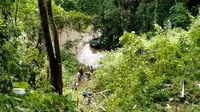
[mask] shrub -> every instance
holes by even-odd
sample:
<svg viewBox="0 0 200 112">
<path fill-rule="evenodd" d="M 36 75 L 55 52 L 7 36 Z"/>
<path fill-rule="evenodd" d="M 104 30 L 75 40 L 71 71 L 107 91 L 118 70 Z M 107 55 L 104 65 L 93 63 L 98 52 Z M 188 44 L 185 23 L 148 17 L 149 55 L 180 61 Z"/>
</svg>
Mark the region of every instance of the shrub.
<svg viewBox="0 0 200 112">
<path fill-rule="evenodd" d="M 167 110 L 167 104 L 172 107 L 167 111 L 172 111 L 175 107 L 175 105 L 181 103 L 180 92 L 182 87 L 182 83 L 185 79 L 187 85 L 186 85 L 185 89 L 185 103 L 180 104 L 180 109 L 183 110 L 197 111 L 200 110 L 196 106 L 200 100 L 198 97 L 197 99 L 199 88 L 197 87 L 197 83 L 200 79 L 199 74 L 200 63 L 199 62 L 200 54 L 199 56 L 200 50 L 198 40 L 200 32 L 199 28 L 197 29 L 198 24 L 200 20 L 199 17 L 197 18 L 188 32 L 184 30 L 179 28 L 169 29 L 164 30 L 160 27 L 156 25 L 157 32 L 152 36 L 150 40 L 146 40 L 146 37 L 141 37 L 135 34 L 134 32 L 130 33 L 125 32 L 123 36 L 120 39 L 120 43 L 124 46 L 118 50 L 109 52 L 105 56 L 100 62 L 101 64 L 99 68 L 95 73 L 93 77 L 94 88 L 100 91 L 110 89 L 111 92 L 108 98 L 103 101 L 105 104 L 103 105 L 107 111 L 151 111 L 162 111 Z M 165 88 L 165 84 L 169 84 L 169 86 Z M 191 105 L 191 107 L 186 106 L 184 105 Z"/>
</svg>

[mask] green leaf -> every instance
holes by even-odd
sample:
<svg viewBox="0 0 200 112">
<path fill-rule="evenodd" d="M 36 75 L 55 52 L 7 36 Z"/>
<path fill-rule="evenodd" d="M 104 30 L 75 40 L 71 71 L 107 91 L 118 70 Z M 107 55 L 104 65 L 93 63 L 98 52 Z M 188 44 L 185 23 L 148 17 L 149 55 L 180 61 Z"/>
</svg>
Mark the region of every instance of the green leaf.
<svg viewBox="0 0 200 112">
<path fill-rule="evenodd" d="M 67 96 L 67 100 L 70 101 L 72 100 L 72 94 L 68 94 Z"/>
<path fill-rule="evenodd" d="M 23 81 L 24 82 L 18 82 L 14 83 L 14 86 L 20 88 L 25 88 L 25 89 L 29 87 L 29 84 L 28 83 Z"/>
</svg>

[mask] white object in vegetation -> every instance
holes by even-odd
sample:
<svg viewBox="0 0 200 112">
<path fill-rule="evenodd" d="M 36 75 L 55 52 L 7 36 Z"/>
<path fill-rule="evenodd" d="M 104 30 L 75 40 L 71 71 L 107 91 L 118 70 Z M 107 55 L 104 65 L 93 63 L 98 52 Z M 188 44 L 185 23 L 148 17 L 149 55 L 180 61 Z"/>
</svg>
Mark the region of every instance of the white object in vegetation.
<svg viewBox="0 0 200 112">
<path fill-rule="evenodd" d="M 185 85 L 184 81 L 183 81 L 181 94 L 181 98 L 185 97 L 184 96 L 184 91 Z"/>
<path fill-rule="evenodd" d="M 13 94 L 14 93 L 18 95 L 24 95 L 26 93 L 25 90 L 26 89 L 20 88 L 14 88 L 13 90 Z"/>
</svg>

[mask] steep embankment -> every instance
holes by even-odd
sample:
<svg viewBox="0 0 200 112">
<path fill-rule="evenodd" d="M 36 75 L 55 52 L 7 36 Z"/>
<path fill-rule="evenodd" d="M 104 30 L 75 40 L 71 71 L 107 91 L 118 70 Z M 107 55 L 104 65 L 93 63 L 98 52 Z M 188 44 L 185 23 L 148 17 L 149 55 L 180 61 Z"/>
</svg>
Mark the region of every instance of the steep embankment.
<svg viewBox="0 0 200 112">
<path fill-rule="evenodd" d="M 76 54 L 76 57 L 79 62 L 87 66 L 92 66 L 95 68 L 99 67 L 98 66 L 98 62 L 99 60 L 104 54 L 103 50 L 97 50 L 90 47 L 89 42 L 91 39 L 96 38 L 101 35 L 99 34 L 101 33 L 95 33 L 90 30 L 89 31 L 88 33 L 82 33 L 74 31 L 63 29 L 60 33 L 60 45 L 63 46 L 68 40 L 72 41 L 71 51 Z M 77 104 L 79 108 L 85 111 L 90 111 L 98 109 L 96 108 L 101 108 L 102 103 L 97 103 L 100 101 L 98 101 L 93 98 L 91 100 L 91 104 L 87 106 L 88 100 L 86 97 L 85 100 L 82 96 L 82 92 L 86 91 L 90 91 L 90 89 L 91 81 L 88 80 L 85 74 L 84 75 L 81 81 L 78 86 L 77 91 L 72 90 L 72 87 L 74 86 L 71 85 L 66 88 L 68 88 L 66 92 L 64 92 L 68 94 L 70 93 L 72 94 L 72 98 L 79 103 L 77 103 Z M 75 74 L 75 75 L 71 77 L 71 82 L 77 82 L 77 75 L 79 74 Z M 101 97 L 103 96 L 97 94 L 95 97 Z M 85 68 L 85 72 L 87 71 Z"/>
<path fill-rule="evenodd" d="M 69 30 L 63 29 L 60 34 L 60 45 L 62 46 L 67 42 L 65 41 L 71 40 L 73 45 L 71 48 L 71 51 L 75 53 L 77 57 L 77 60 L 81 63 L 85 65 L 94 66 L 95 69 L 98 65 L 98 62 L 99 60 L 103 55 L 104 54 L 102 50 L 98 50 L 91 48 L 90 49 L 89 41 L 94 38 L 98 38 L 96 37 L 100 36 L 100 33 L 95 33 L 90 30 L 89 31 L 88 33 L 82 33 L 71 30 Z"/>
</svg>

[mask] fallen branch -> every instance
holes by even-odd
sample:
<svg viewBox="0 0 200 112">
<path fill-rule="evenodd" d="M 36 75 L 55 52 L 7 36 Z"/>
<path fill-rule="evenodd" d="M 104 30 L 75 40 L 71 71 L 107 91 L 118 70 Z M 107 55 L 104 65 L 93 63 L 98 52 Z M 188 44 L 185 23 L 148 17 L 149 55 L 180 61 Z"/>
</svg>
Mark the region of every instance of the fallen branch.
<svg viewBox="0 0 200 112">
<path fill-rule="evenodd" d="M 105 91 L 101 91 L 94 94 L 100 94 L 111 91 L 112 90 L 103 90 Z"/>
<path fill-rule="evenodd" d="M 103 90 L 105 91 L 101 91 L 93 94 L 100 94 L 105 98 L 107 98 L 106 95 L 103 94 L 103 93 L 112 91 L 110 90 Z"/>
</svg>

